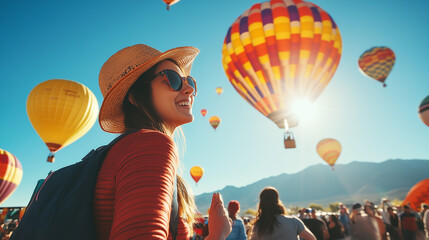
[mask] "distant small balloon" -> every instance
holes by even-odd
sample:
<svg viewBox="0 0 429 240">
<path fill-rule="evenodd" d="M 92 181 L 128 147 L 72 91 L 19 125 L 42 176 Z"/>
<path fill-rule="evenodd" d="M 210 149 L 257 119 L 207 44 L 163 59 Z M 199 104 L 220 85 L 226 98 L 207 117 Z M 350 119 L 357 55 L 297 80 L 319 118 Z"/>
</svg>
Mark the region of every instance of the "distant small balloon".
<svg viewBox="0 0 429 240">
<path fill-rule="evenodd" d="M 163 2 L 167 4 L 167 10 L 169 10 L 171 5 L 172 5 L 180 1 L 181 0 L 163 0 Z"/>
<path fill-rule="evenodd" d="M 212 116 L 209 120 L 210 123 L 212 127 L 216 130 L 219 125 L 221 121 L 221 119 L 217 116 Z"/>
<path fill-rule="evenodd" d="M 205 117 L 207 113 L 207 110 L 205 109 L 203 109 L 200 111 L 202 116 Z"/>
<path fill-rule="evenodd" d="M 198 182 L 202 177 L 204 173 L 204 171 L 202 167 L 197 166 L 193 166 L 190 171 L 191 176 L 197 184 Z"/>
<path fill-rule="evenodd" d="M 387 77 L 392 69 L 395 62 L 395 54 L 390 48 L 386 47 L 373 47 L 363 53 L 360 57 L 358 62 L 359 66 L 363 73 L 369 77 L 381 82 L 385 88 L 386 86 L 385 81 Z"/>
<path fill-rule="evenodd" d="M 220 95 L 223 93 L 223 88 L 219 87 L 216 88 L 216 92 L 219 96 Z"/>
<path fill-rule="evenodd" d="M 320 141 L 317 145 L 316 149 L 320 157 L 325 161 L 333 168 L 341 152 L 341 145 L 337 140 L 330 138 L 325 138 Z"/>
<path fill-rule="evenodd" d="M 420 118 L 423 122 L 425 124 L 428 126 L 429 126 L 429 96 L 427 96 L 421 103 L 419 107 L 419 116 Z"/>
</svg>

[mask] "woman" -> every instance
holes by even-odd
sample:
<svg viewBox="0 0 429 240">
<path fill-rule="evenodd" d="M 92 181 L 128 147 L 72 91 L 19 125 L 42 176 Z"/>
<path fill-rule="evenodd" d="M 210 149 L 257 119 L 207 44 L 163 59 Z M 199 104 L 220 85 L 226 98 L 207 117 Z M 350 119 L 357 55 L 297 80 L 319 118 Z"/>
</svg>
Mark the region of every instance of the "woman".
<svg viewBox="0 0 429 240">
<path fill-rule="evenodd" d="M 231 219 L 233 224 L 232 226 L 232 230 L 228 237 L 227 236 L 226 240 L 247 240 L 247 237 L 245 227 L 243 221 L 239 215 L 238 217 L 239 209 L 240 211 L 240 206 L 238 201 L 233 200 L 229 202 L 228 207 L 228 212 L 229 216 Z"/>
<path fill-rule="evenodd" d="M 254 226 L 251 238 L 256 240 L 259 239 L 268 240 L 273 239 L 298 239 L 297 235 L 307 240 L 316 240 L 315 236 L 305 226 L 301 220 L 293 216 L 285 216 L 285 209 L 282 203 L 279 199 L 278 191 L 272 187 L 266 187 L 260 194 L 260 200 L 256 219 L 254 223 Z"/>
<path fill-rule="evenodd" d="M 328 239 L 333 240 L 340 240 L 344 239 L 345 236 L 344 236 L 342 224 L 341 224 L 336 215 L 332 214 L 329 215 L 328 228 L 330 238 Z"/>
<path fill-rule="evenodd" d="M 98 174 L 94 199 L 94 215 L 98 239 L 169 239 L 173 237 L 169 228 L 170 214 L 172 207 L 174 188 L 179 161 L 177 150 L 172 137 L 180 126 L 193 121 L 192 106 L 197 91 L 196 82 L 189 74 L 192 63 L 199 51 L 192 47 L 176 48 L 163 53 L 147 45 L 139 44 L 122 49 L 109 58 L 102 66 L 99 77 L 99 86 L 104 97 L 99 116 L 100 127 L 105 131 L 112 133 L 130 133 L 117 142 L 109 151 Z M 179 220 L 177 227 L 177 239 L 189 239 L 195 206 L 193 198 L 182 178 L 177 175 L 177 193 Z M 231 228 L 220 194 L 213 194 L 210 216 L 210 234 L 208 239 L 225 239 Z"/>
</svg>

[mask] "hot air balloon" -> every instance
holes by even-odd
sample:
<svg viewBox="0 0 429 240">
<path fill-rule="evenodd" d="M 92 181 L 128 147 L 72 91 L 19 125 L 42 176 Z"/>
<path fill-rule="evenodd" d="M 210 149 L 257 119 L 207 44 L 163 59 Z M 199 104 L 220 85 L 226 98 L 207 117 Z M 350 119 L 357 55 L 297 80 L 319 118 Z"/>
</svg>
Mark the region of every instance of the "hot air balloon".
<svg viewBox="0 0 429 240">
<path fill-rule="evenodd" d="M 390 48 L 386 47 L 373 47 L 363 53 L 360 57 L 358 62 L 360 70 L 367 76 L 383 83 L 383 87 L 386 87 L 385 81 L 387 77 L 392 69 L 395 62 L 395 54 Z"/>
<path fill-rule="evenodd" d="M 209 120 L 210 123 L 212 127 L 216 130 L 216 129 L 219 125 L 221 121 L 221 119 L 217 116 L 212 116 Z"/>
<path fill-rule="evenodd" d="M 220 96 L 222 94 L 223 90 L 223 88 L 219 87 L 216 88 L 216 93 Z"/>
<path fill-rule="evenodd" d="M 205 109 L 201 109 L 201 111 L 200 111 L 202 116 L 205 117 L 206 113 L 207 115 L 207 110 Z"/>
<path fill-rule="evenodd" d="M 421 203 L 425 203 L 429 204 L 429 178 L 419 182 L 412 187 L 407 194 L 403 202 L 402 201 L 402 205 L 408 205 L 413 209 L 418 212 L 421 205 Z"/>
<path fill-rule="evenodd" d="M 249 103 L 260 112 L 274 122 L 280 129 L 285 127 L 285 120 L 290 128 L 294 127 L 299 123 L 296 114 L 292 111 L 294 103 L 307 99 L 311 102 L 315 101 L 330 81 L 337 68 L 340 60 L 342 48 L 342 40 L 337 26 L 329 14 L 315 4 L 299 0 L 272 0 L 254 5 L 237 18 L 227 32 L 222 49 L 222 63 L 227 77 L 237 92 Z M 290 135 L 287 129 L 285 138 Z"/>
<path fill-rule="evenodd" d="M 203 176 L 204 172 L 203 168 L 202 168 L 198 166 L 193 166 L 190 171 L 191 176 L 197 184 L 198 182 L 201 178 Z"/>
<path fill-rule="evenodd" d="M 420 118 L 423 122 L 425 124 L 428 126 L 429 126 L 429 96 L 427 96 L 421 103 L 419 107 L 419 116 Z"/>
<path fill-rule="evenodd" d="M 0 171 L 0 204 L 4 201 L 13 193 L 20 183 L 22 178 L 23 172 L 22 167 L 18 159 L 12 154 L 4 150 L 0 149 L 0 162 L 1 166 Z"/>
<path fill-rule="evenodd" d="M 93 125 L 96 120 L 98 113 L 98 103 L 93 93 L 85 86 L 79 83 L 73 81 L 58 79 L 53 79 L 41 83 L 34 87 L 30 93 L 27 100 L 27 113 L 34 128 L 45 143 L 51 152 L 48 158 L 49 163 L 54 161 L 54 153 L 78 139 L 86 133 Z"/>
<path fill-rule="evenodd" d="M 167 10 L 169 10 L 171 5 L 172 5 L 180 1 L 181 0 L 163 0 L 164 3 L 167 4 Z"/>
<path fill-rule="evenodd" d="M 316 149 L 320 157 L 325 161 L 334 169 L 334 165 L 338 158 L 341 152 L 341 145 L 337 140 L 330 138 L 325 138 L 320 141 L 317 145 Z"/>
</svg>

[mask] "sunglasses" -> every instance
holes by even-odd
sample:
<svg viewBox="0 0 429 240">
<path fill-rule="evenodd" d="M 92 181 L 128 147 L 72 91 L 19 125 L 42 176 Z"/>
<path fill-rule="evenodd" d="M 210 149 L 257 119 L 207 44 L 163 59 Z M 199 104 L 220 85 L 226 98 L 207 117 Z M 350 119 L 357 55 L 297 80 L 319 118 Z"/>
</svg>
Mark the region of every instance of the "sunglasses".
<svg viewBox="0 0 429 240">
<path fill-rule="evenodd" d="M 183 82 L 185 82 L 194 89 L 192 95 L 195 96 L 197 92 L 197 89 L 196 82 L 193 77 L 189 76 L 185 77 L 181 77 L 178 73 L 172 70 L 166 69 L 154 75 L 153 78 L 155 78 L 159 76 L 164 76 L 165 80 L 168 80 L 169 85 L 172 90 L 176 91 L 180 91 L 183 87 Z"/>
</svg>

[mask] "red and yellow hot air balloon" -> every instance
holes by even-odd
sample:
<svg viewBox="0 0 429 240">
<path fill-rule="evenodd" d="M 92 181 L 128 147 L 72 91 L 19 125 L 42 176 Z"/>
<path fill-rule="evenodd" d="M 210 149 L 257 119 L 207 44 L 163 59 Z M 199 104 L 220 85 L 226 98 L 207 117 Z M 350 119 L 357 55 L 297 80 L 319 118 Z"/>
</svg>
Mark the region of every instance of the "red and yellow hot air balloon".
<svg viewBox="0 0 429 240">
<path fill-rule="evenodd" d="M 428 126 L 429 126 L 429 96 L 427 96 L 421 103 L 419 107 L 419 116 L 420 118 L 423 122 L 425 124 Z"/>
<path fill-rule="evenodd" d="M 216 89 L 216 93 L 220 96 L 223 92 L 223 88 L 221 87 L 217 87 Z"/>
<path fill-rule="evenodd" d="M 222 64 L 228 79 L 239 94 L 256 109 L 275 123 L 281 128 L 285 128 L 285 123 L 290 127 L 295 127 L 298 123 L 297 115 L 293 111 L 293 105 L 297 102 L 305 100 L 311 102 L 315 101 L 329 83 L 336 70 L 340 60 L 342 48 L 342 41 L 338 27 L 329 14 L 315 4 L 299 0 L 273 0 L 256 4 L 239 16 L 228 30 L 224 42 L 222 52 Z"/>
<path fill-rule="evenodd" d="M 23 175 L 22 167 L 18 159 L 12 154 L 4 150 L 0 149 L 0 166 L 1 164 L 0 171 L 0 204 L 4 201 L 13 193 L 20 183 Z"/>
<path fill-rule="evenodd" d="M 330 138 L 325 138 L 320 141 L 317 145 L 316 149 L 320 157 L 325 161 L 334 169 L 335 162 L 337 161 L 342 150 L 341 145 L 337 140 Z"/>
<path fill-rule="evenodd" d="M 191 176 L 197 184 L 198 182 L 202 177 L 204 173 L 204 171 L 202 167 L 197 166 L 193 166 L 190 171 Z"/>
<path fill-rule="evenodd" d="M 98 103 L 93 93 L 85 86 L 74 81 L 58 79 L 53 79 L 41 83 L 34 87 L 30 93 L 27 100 L 27 113 L 34 128 L 45 143 L 49 149 L 51 153 L 48 158 L 49 163 L 54 161 L 54 153 L 78 139 L 88 132 L 95 122 L 98 114 Z"/>
<path fill-rule="evenodd" d="M 212 116 L 211 118 L 210 116 L 209 122 L 214 129 L 216 130 L 219 125 L 221 121 L 221 119 L 217 116 Z"/>
<path fill-rule="evenodd" d="M 181 0 L 163 0 L 164 3 L 167 4 L 167 10 L 169 10 L 171 5 L 172 5 L 180 1 Z"/>
<path fill-rule="evenodd" d="M 412 187 L 407 194 L 403 202 L 402 201 L 402 206 L 407 204 L 408 205 L 413 209 L 416 211 L 420 211 L 420 209 L 421 203 L 425 203 L 429 204 L 429 178 L 419 182 Z"/>
<path fill-rule="evenodd" d="M 363 53 L 360 57 L 358 61 L 359 67 L 363 74 L 367 76 L 383 83 L 383 87 L 386 87 L 385 81 L 387 77 L 392 69 L 395 62 L 395 54 L 390 48 L 386 47 L 373 47 Z"/>
<path fill-rule="evenodd" d="M 205 117 L 206 113 L 207 115 L 207 110 L 205 109 L 201 109 L 201 111 L 200 111 L 202 116 Z"/>
</svg>

